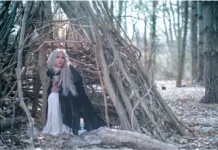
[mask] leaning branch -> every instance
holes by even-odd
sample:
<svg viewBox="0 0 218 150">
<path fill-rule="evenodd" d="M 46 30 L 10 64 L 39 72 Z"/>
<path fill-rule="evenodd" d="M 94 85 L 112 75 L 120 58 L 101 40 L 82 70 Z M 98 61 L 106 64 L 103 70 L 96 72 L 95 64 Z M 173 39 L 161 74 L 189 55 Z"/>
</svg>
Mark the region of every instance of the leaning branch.
<svg viewBox="0 0 218 150">
<path fill-rule="evenodd" d="M 33 125 L 33 124 L 30 113 L 24 101 L 22 86 L 21 70 L 22 66 L 22 58 L 23 50 L 24 36 L 26 27 L 26 23 L 28 15 L 30 8 L 29 4 L 31 3 L 29 2 L 27 2 L 22 21 L 21 31 L 19 44 L 18 49 L 18 62 L 16 70 L 17 79 L 18 89 L 18 94 L 21 108 L 24 110 L 27 116 L 29 123 L 29 125 L 32 129 Z M 33 139 L 31 137 L 30 141 L 31 139 L 31 146 L 34 147 L 33 143 Z"/>
</svg>

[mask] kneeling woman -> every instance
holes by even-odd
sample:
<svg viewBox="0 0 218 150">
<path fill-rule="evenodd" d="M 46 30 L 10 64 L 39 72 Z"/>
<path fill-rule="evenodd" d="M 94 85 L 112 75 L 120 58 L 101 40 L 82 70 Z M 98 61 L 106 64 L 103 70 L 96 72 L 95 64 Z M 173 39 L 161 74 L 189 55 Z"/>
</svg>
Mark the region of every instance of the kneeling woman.
<svg viewBox="0 0 218 150">
<path fill-rule="evenodd" d="M 78 130 L 80 129 L 80 118 L 84 118 L 85 128 L 88 131 L 107 125 L 106 124 L 103 119 L 98 116 L 94 110 L 91 103 L 86 94 L 83 85 L 82 78 L 78 71 L 72 66 L 65 51 L 66 50 L 56 49 L 50 55 L 48 59 L 48 69 L 47 74 L 50 79 L 50 85 L 48 89 L 47 117 L 47 121 L 46 125 L 43 129 L 43 133 L 47 133 L 55 135 L 63 133 L 72 134 L 78 134 Z M 59 80 L 60 79 L 58 83 L 54 82 L 55 77 L 59 76 Z"/>
</svg>

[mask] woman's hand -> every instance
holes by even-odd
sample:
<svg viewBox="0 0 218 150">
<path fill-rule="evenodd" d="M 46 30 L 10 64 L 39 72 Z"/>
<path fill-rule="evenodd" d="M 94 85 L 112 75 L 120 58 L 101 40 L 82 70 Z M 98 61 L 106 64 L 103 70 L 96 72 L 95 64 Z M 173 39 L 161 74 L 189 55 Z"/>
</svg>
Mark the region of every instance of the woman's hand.
<svg viewBox="0 0 218 150">
<path fill-rule="evenodd" d="M 59 92 L 59 87 L 61 83 L 59 82 L 60 83 L 54 82 L 53 81 L 53 86 L 51 90 L 53 92 Z"/>
</svg>

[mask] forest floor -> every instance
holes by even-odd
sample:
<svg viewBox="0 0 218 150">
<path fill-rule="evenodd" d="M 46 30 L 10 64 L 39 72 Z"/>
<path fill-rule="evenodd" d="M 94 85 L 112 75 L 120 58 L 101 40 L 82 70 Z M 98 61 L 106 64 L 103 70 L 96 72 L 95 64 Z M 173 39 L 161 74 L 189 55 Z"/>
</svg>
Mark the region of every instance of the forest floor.
<svg viewBox="0 0 218 150">
<path fill-rule="evenodd" d="M 186 86 L 179 88 L 175 88 L 175 82 L 171 81 L 166 82 L 158 82 L 157 86 L 161 94 L 177 117 L 188 127 L 188 132 L 187 136 L 182 137 L 177 135 L 172 136 L 171 139 L 181 150 L 217 150 L 218 145 L 218 104 L 204 104 L 199 102 L 204 95 L 205 91 L 204 87 L 186 85 Z M 162 85 L 166 86 L 166 90 L 161 90 Z"/>
<path fill-rule="evenodd" d="M 218 104 L 203 104 L 199 102 L 204 94 L 204 88 L 195 86 L 195 87 L 188 86 L 179 88 L 175 88 L 175 84 L 172 80 L 167 82 L 157 82 L 157 87 L 161 94 L 177 117 L 188 127 L 188 134 L 185 136 L 173 135 L 168 141 L 173 144 L 178 146 L 182 150 L 216 150 L 217 148 L 216 144 L 218 143 Z M 25 133 L 25 125 L 21 125 L 18 130 L 14 130 L 12 135 L 10 130 L 1 133 L 0 138 L 0 149 L 4 150 L 9 149 L 29 149 L 27 148 L 23 148 L 29 146 L 29 140 Z M 68 135 L 55 136 L 45 135 L 40 133 L 38 138 L 34 139 L 34 145 L 36 148 L 36 150 L 52 150 L 67 149 L 63 147 L 66 140 L 67 141 L 72 137 Z M 112 150 L 133 150 L 129 148 L 124 148 L 102 147 L 95 146 L 93 147 L 78 147 L 74 150 L 105 150 L 103 149 Z M 166 86 L 166 90 L 161 90 L 162 85 Z"/>
</svg>

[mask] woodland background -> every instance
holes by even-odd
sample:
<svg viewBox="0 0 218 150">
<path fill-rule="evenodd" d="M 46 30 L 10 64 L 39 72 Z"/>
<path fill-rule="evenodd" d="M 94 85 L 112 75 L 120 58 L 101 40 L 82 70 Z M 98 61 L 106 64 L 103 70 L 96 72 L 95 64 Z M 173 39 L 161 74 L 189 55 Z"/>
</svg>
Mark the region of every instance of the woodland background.
<svg viewBox="0 0 218 150">
<path fill-rule="evenodd" d="M 145 1 L 136 1 L 13 1 L 0 1 L 0 8 L 0 106 L 1 132 L 6 131 L 13 133 L 17 124 L 23 124 L 27 123 L 27 127 L 34 127 L 38 122 L 41 126 L 45 124 L 45 114 L 48 80 L 46 76 L 46 61 L 49 54 L 54 48 L 65 48 L 73 64 L 82 74 L 86 91 L 96 110 L 105 120 L 109 127 L 118 126 L 122 129 L 136 132 L 150 136 L 164 142 L 173 133 L 186 135 L 185 126 L 177 117 L 160 94 L 156 85 L 156 81 L 165 80 L 175 81 L 175 87 L 180 88 L 190 86 L 202 86 L 205 90 L 205 94 L 200 98 L 202 103 L 217 103 L 218 90 L 217 77 L 218 58 L 217 52 L 218 2 L 211 1 Z M 163 91 L 167 88 L 164 82 L 160 84 Z M 0 136 L 4 142 L 4 136 Z"/>
</svg>

